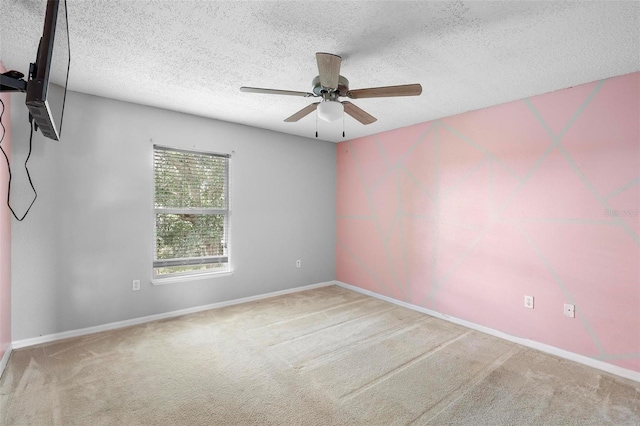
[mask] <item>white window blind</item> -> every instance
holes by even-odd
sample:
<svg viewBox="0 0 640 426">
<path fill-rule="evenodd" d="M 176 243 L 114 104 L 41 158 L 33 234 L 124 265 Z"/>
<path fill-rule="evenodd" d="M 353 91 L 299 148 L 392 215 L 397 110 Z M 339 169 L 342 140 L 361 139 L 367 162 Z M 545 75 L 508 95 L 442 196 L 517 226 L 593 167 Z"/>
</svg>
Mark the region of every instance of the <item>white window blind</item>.
<svg viewBox="0 0 640 426">
<path fill-rule="evenodd" d="M 228 251 L 228 170 L 229 156 L 225 155 L 197 152 L 154 146 L 155 198 L 155 245 L 153 265 L 154 277 L 179 276 L 212 272 L 227 271 L 229 266 Z"/>
</svg>

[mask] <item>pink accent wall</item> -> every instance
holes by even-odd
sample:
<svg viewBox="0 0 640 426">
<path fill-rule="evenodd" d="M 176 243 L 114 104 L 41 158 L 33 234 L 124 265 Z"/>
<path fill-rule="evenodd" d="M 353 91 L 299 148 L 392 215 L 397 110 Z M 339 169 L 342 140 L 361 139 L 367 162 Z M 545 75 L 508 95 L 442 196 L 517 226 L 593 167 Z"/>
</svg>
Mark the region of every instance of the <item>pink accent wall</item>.
<svg viewBox="0 0 640 426">
<path fill-rule="evenodd" d="M 342 143 L 337 146 L 337 221 L 336 276 L 340 281 L 513 335 L 552 346 L 640 372 L 640 73 L 634 73 Z M 563 303 L 576 304 L 576 319 L 563 317 Z M 524 295 L 535 297 L 534 310 L 524 308 Z"/>
<path fill-rule="evenodd" d="M 4 156 L 0 152 L 0 360 L 3 357 L 11 341 L 11 214 L 6 205 L 8 177 L 8 172 Z M 10 157 L 11 134 L 10 123 L 10 95 L 7 93 L 0 93 L 0 98 L 4 103 L 5 109 L 2 115 L 2 123 L 5 128 L 4 139 L 0 145 Z M 0 61 L 0 73 L 7 71 Z M 2 129 L 0 126 L 0 137 L 2 137 Z M 2 109 L 2 105 L 0 105 L 0 112 Z"/>
</svg>

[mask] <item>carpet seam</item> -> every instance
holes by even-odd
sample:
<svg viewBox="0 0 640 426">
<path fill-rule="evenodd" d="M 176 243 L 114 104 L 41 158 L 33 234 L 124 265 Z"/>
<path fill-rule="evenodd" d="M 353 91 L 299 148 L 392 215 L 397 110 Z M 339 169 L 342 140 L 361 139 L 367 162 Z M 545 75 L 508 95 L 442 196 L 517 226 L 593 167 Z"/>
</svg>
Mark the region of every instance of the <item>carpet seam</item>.
<svg viewBox="0 0 640 426">
<path fill-rule="evenodd" d="M 429 357 L 450 345 L 472 333 L 473 331 L 469 330 L 444 342 L 417 356 L 388 372 L 371 381 L 357 389 L 342 396 L 339 398 L 344 402 L 348 401 L 379 384 L 389 379 L 399 373 Z"/>
<path fill-rule="evenodd" d="M 297 320 L 311 316 L 323 313 L 343 307 L 365 302 L 371 301 L 363 297 L 362 299 L 349 302 L 333 307 L 320 310 L 294 317 L 272 323 L 258 327 L 252 328 L 246 331 L 253 331 L 260 330 L 271 327 L 277 325 L 285 324 L 289 322 Z"/>
<path fill-rule="evenodd" d="M 424 425 L 428 424 L 435 419 L 474 389 L 492 373 L 495 371 L 511 358 L 523 349 L 515 345 L 505 351 L 502 355 L 487 366 L 483 368 L 474 375 L 471 380 L 459 386 L 448 395 L 455 395 L 454 399 L 448 398 L 444 398 L 434 406 L 432 406 L 415 419 L 408 424 L 413 425 L 421 424 Z M 436 410 L 439 410 L 426 420 L 420 420 Z M 459 390 L 464 386 L 465 390 Z"/>
<path fill-rule="evenodd" d="M 326 330 L 358 320 L 360 320 L 369 316 L 373 316 L 379 314 L 388 312 L 397 309 L 397 307 L 392 307 L 372 312 L 362 315 L 358 317 L 354 317 L 326 327 L 316 330 L 279 342 L 269 345 L 270 348 L 275 347 L 282 344 L 293 342 L 302 338 L 310 336 Z"/>
<path fill-rule="evenodd" d="M 340 358 L 344 352 L 350 351 L 355 348 L 369 346 L 394 336 L 402 334 L 415 328 L 424 322 L 427 322 L 433 319 L 433 317 L 424 317 L 411 324 L 401 327 L 383 331 L 381 332 L 357 341 L 352 344 L 335 350 L 328 353 L 312 359 L 313 362 L 305 364 L 298 368 L 295 369 L 302 370 L 312 369 L 325 364 L 330 361 Z M 292 364 L 291 368 L 295 368 Z"/>
</svg>

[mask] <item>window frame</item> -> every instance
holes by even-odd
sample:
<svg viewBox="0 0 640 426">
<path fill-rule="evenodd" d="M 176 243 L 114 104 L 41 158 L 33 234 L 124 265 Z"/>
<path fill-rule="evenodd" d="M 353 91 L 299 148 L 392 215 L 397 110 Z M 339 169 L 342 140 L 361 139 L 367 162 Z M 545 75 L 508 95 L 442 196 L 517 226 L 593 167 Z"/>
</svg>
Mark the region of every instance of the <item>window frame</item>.
<svg viewBox="0 0 640 426">
<path fill-rule="evenodd" d="M 152 149 L 153 193 L 152 205 L 153 209 L 153 243 L 152 266 L 152 283 L 157 284 L 195 279 L 227 274 L 231 273 L 230 250 L 230 172 L 231 154 L 212 152 L 194 149 L 185 149 L 157 144 L 153 144 Z M 155 175 L 156 171 L 155 156 L 156 150 L 160 150 L 224 158 L 226 161 L 224 195 L 226 203 L 226 209 L 212 208 L 161 208 L 156 207 L 156 182 Z M 165 259 L 157 259 L 157 214 L 187 214 L 224 215 L 224 238 L 223 242 L 224 254 L 217 256 Z M 176 266 L 207 265 L 218 263 L 227 267 L 186 271 L 162 274 L 157 274 L 157 268 Z"/>
</svg>

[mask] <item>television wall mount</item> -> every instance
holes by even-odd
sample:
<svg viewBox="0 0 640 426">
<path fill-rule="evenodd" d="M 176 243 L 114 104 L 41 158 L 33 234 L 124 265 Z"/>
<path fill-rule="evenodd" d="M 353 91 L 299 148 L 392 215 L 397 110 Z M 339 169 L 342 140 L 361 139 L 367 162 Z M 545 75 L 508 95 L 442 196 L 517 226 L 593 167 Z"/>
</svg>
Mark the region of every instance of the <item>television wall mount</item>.
<svg viewBox="0 0 640 426">
<path fill-rule="evenodd" d="M 0 74 L 0 92 L 19 92 L 26 93 L 27 89 L 27 82 L 23 79 L 25 75 L 18 71 L 11 70 L 4 73 Z"/>
<path fill-rule="evenodd" d="M 0 92 L 14 92 L 27 93 L 27 83 L 24 79 L 24 74 L 15 70 L 11 70 L 4 73 L 0 74 Z M 29 71 L 31 79 L 34 74 L 35 68 L 35 64 L 31 62 Z M 33 123 L 33 116 L 29 112 L 29 123 Z M 38 130 L 37 122 L 34 127 L 35 130 Z"/>
</svg>

